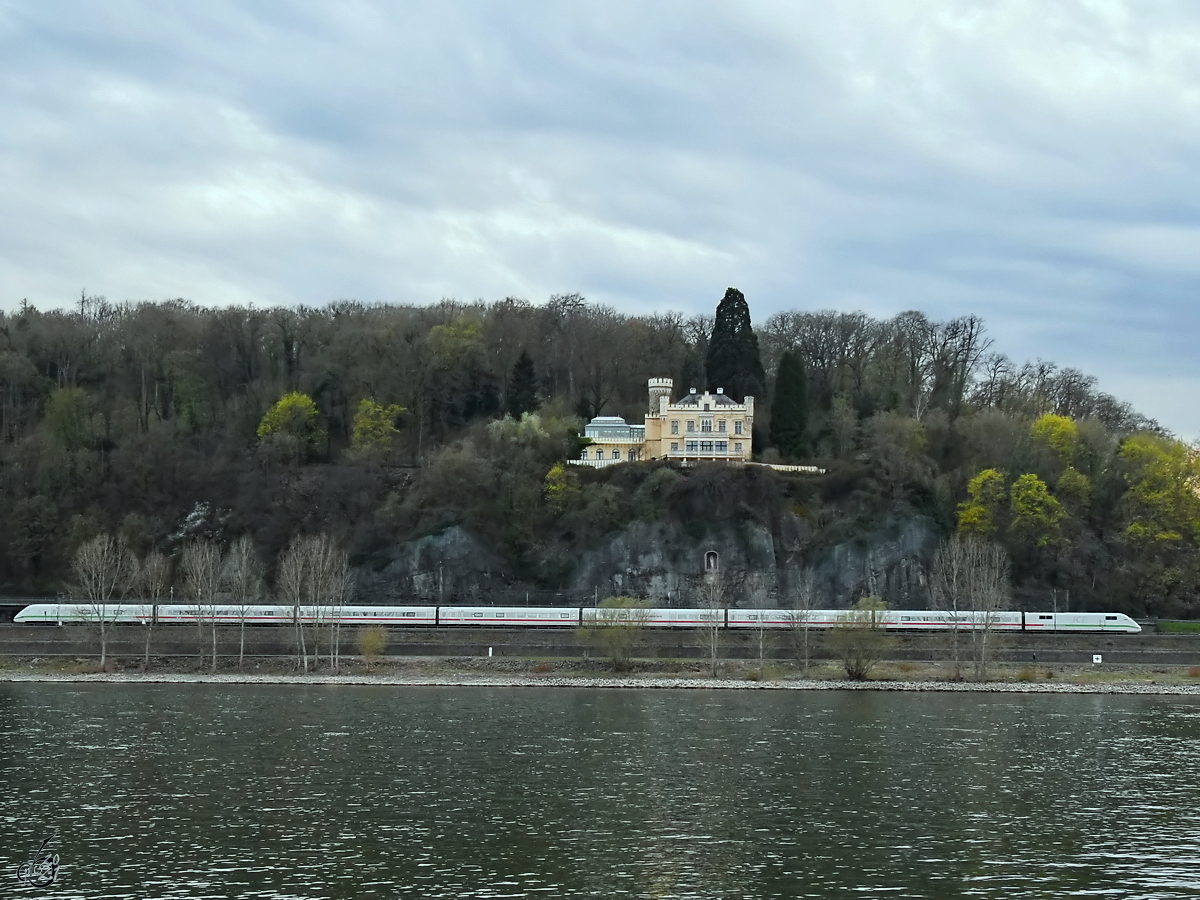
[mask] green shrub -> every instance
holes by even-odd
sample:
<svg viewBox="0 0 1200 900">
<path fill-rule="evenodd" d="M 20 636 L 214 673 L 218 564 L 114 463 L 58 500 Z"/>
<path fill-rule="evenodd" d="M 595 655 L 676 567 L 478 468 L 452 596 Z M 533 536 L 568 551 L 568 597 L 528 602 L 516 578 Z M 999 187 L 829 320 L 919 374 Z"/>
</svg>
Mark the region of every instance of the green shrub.
<svg viewBox="0 0 1200 900">
<path fill-rule="evenodd" d="M 381 655 L 388 642 L 388 634 L 385 626 L 377 625 L 359 630 L 357 642 L 360 653 L 369 672 L 373 662 Z"/>
</svg>

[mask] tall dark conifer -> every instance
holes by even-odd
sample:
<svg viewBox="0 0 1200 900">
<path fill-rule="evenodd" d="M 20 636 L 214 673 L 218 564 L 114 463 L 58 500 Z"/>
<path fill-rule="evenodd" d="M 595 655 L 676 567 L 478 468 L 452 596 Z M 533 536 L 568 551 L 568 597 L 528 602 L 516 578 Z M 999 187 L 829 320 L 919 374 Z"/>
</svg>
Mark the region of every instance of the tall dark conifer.
<svg viewBox="0 0 1200 900">
<path fill-rule="evenodd" d="M 765 395 L 765 373 L 760 357 L 757 338 L 752 329 L 748 305 L 741 291 L 730 287 L 717 308 L 713 332 L 709 344 L 705 367 L 708 390 L 715 392 L 717 388 L 724 388 L 725 392 L 740 402 L 748 394 L 762 399 Z"/>
<path fill-rule="evenodd" d="M 538 380 L 534 364 L 527 352 L 523 349 L 513 368 L 507 392 L 507 412 L 515 418 L 519 418 L 523 413 L 535 411 L 540 405 L 538 398 Z"/>
<path fill-rule="evenodd" d="M 809 408 L 807 379 L 803 362 L 795 351 L 787 350 L 781 357 L 776 378 L 771 406 L 770 441 L 785 457 L 800 457 L 805 451 L 805 434 L 808 422 Z"/>
</svg>

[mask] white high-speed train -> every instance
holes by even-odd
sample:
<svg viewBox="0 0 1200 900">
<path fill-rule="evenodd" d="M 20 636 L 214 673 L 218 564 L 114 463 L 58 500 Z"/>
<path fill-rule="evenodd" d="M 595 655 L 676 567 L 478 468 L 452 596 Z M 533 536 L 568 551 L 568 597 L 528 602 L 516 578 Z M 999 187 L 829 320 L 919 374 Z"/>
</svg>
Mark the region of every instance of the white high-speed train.
<svg viewBox="0 0 1200 900">
<path fill-rule="evenodd" d="M 87 604 L 63 602 L 31 605 L 19 612 L 13 621 L 24 624 L 71 624 L 103 621 L 118 624 L 194 624 L 199 621 L 230 625 L 291 625 L 299 618 L 304 624 L 323 624 L 458 627 L 574 627 L 612 618 L 627 618 L 653 628 L 699 628 L 712 626 L 733 630 L 835 627 L 857 613 L 848 610 L 648 609 L 634 611 L 602 608 L 530 607 L 373 606 L 299 607 L 265 605 L 200 607 L 184 605 L 112 604 L 99 608 Z M 996 631 L 1047 633 L 1140 633 L 1139 623 L 1121 613 L 1054 613 L 1003 611 L 986 613 L 906 610 L 888 610 L 875 613 L 875 621 L 886 630 L 924 632 L 988 627 Z"/>
</svg>

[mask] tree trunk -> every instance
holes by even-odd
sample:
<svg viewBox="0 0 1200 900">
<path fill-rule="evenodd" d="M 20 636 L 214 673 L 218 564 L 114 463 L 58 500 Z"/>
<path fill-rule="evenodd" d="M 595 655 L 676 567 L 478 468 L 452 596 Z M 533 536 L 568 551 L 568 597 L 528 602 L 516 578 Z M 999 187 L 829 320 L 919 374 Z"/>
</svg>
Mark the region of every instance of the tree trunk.
<svg viewBox="0 0 1200 900">
<path fill-rule="evenodd" d="M 300 613 L 300 606 L 295 606 L 295 620 L 297 631 L 298 652 L 302 665 L 304 673 L 307 674 L 308 670 L 308 659 L 303 626 Z"/>
<path fill-rule="evenodd" d="M 157 618 L 157 603 L 151 606 L 151 616 L 149 622 L 147 623 L 144 649 L 143 672 L 148 671 L 149 667 L 149 653 L 152 634 Z"/>
</svg>

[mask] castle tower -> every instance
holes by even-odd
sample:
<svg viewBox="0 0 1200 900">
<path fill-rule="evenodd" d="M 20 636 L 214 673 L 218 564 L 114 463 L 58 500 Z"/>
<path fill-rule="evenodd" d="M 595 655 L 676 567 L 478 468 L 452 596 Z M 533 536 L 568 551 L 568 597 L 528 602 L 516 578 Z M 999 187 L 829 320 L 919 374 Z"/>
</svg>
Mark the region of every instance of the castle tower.
<svg viewBox="0 0 1200 900">
<path fill-rule="evenodd" d="M 669 405 L 673 388 L 673 380 L 669 378 L 651 378 L 648 383 L 649 387 L 649 399 L 648 416 L 658 416 L 662 414 L 662 397 Z"/>
</svg>

